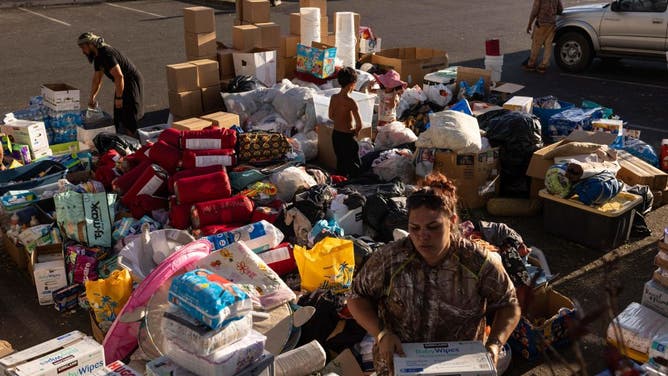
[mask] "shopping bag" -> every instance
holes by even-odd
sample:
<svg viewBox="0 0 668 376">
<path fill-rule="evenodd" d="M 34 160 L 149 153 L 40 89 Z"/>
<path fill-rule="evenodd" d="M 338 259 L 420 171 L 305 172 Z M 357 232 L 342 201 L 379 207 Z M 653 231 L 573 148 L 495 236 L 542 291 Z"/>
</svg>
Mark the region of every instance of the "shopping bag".
<svg viewBox="0 0 668 376">
<path fill-rule="evenodd" d="M 319 242 L 311 250 L 295 245 L 294 254 L 302 282 L 302 289 L 309 291 L 320 289 L 332 290 L 336 293 L 344 292 L 350 289 L 352 283 L 355 264 L 354 247 L 353 242 L 349 240 L 333 238 L 328 237 Z"/>
<path fill-rule="evenodd" d="M 68 191 L 54 196 L 58 226 L 61 228 L 61 232 L 68 238 L 89 246 L 112 247 L 112 236 L 114 228 L 113 223 L 115 215 L 114 207 L 116 199 L 116 194 L 96 193 L 79 193 L 72 191 Z"/>
<path fill-rule="evenodd" d="M 127 269 L 113 271 L 109 278 L 95 281 L 87 281 L 85 284 L 86 292 L 86 296 L 98 322 L 102 322 L 106 321 L 113 322 L 121 311 L 123 307 L 128 300 L 132 292 L 132 277 Z"/>
</svg>

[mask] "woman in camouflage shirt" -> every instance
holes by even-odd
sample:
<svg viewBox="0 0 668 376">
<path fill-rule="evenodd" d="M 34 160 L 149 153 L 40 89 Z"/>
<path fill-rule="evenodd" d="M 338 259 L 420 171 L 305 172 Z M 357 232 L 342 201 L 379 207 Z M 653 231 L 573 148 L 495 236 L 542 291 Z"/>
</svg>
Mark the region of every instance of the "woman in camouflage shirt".
<svg viewBox="0 0 668 376">
<path fill-rule="evenodd" d="M 422 188 L 408 197 L 409 225 L 409 237 L 390 244 L 372 256 L 355 278 L 348 306 L 356 321 L 377 339 L 374 349 L 374 361 L 378 375 L 391 375 L 394 354 L 403 355 L 401 343 L 458 341 L 476 340 L 484 342 L 494 361 L 498 361 L 498 354 L 519 321 L 520 312 L 514 287 L 502 265 L 468 240 L 462 238 L 458 231 L 456 210 L 457 202 L 454 184 L 439 173 L 427 178 Z M 486 318 L 488 312 L 495 314 L 489 335 L 485 336 Z"/>
</svg>

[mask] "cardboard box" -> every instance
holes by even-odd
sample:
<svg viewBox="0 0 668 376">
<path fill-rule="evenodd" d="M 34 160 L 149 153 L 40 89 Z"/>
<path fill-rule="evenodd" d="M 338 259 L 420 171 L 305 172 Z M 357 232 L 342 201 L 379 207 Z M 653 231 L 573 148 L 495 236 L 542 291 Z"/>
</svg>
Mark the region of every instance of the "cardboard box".
<svg viewBox="0 0 668 376">
<path fill-rule="evenodd" d="M 81 340 L 87 336 L 83 333 L 78 331 L 72 331 L 72 332 L 65 334 L 22 351 L 16 352 L 6 357 L 0 358 L 0 374 L 4 375 L 8 371 L 12 370 L 18 366 L 24 364 L 33 359 L 41 357 L 67 347 Z"/>
<path fill-rule="evenodd" d="M 0 129 L 3 133 L 11 137 L 13 143 L 28 145 L 31 151 L 43 150 L 49 148 L 48 135 L 45 127 L 44 122 L 31 121 L 25 120 L 15 120 L 13 121 L 1 126 Z"/>
<path fill-rule="evenodd" d="M 9 342 L 2 340 L 0 340 L 0 358 L 2 358 L 14 352 L 12 346 Z"/>
<path fill-rule="evenodd" d="M 656 312 L 668 317 L 668 289 L 663 286 L 659 283 L 653 280 L 649 280 L 645 285 L 642 299 L 641 304 L 649 308 Z"/>
<path fill-rule="evenodd" d="M 533 97 L 515 96 L 509 100 L 504 103 L 503 108 L 512 111 L 516 111 L 523 112 L 531 114 L 533 110 Z"/>
<path fill-rule="evenodd" d="M 53 244 L 36 246 L 33 252 L 27 254 L 28 260 L 27 270 L 32 279 L 33 284 L 35 284 L 35 268 L 36 264 L 57 261 L 64 261 L 63 248 L 63 244 L 57 243 L 59 244 Z M 37 291 L 39 298 L 41 292 Z M 51 289 L 52 292 L 59 288 Z"/>
<path fill-rule="evenodd" d="M 214 124 L 210 121 L 198 118 L 191 118 L 175 122 L 172 124 L 172 128 L 183 131 L 188 131 L 201 130 L 209 127 Z"/>
<path fill-rule="evenodd" d="M 318 136 L 318 153 L 317 160 L 319 165 L 329 170 L 336 170 L 337 165 L 337 161 L 332 142 L 333 127 L 326 125 L 317 125 L 316 129 Z"/>
<path fill-rule="evenodd" d="M 540 149 L 533 154 L 526 175 L 544 181 L 547 170 L 554 164 L 554 160 L 550 159 L 546 159 L 543 157 L 559 146 L 569 142 L 587 142 L 605 145 L 610 145 L 614 140 L 616 136 L 608 133 L 579 131 L 575 131 L 562 141 L 553 144 Z"/>
<path fill-rule="evenodd" d="M 295 76 L 297 63 L 297 57 L 279 58 L 277 66 L 277 82 L 285 78 L 292 80 Z"/>
<path fill-rule="evenodd" d="M 243 0 L 243 16 L 242 20 L 246 21 L 253 24 L 270 22 L 270 4 L 268 0 Z"/>
<path fill-rule="evenodd" d="M 425 74 L 447 68 L 448 64 L 448 56 L 445 51 L 423 48 L 399 48 L 383 50 L 372 56 L 372 63 L 379 65 L 384 69 L 394 69 L 401 75 L 401 79 L 411 85 L 417 84 L 421 85 Z"/>
<path fill-rule="evenodd" d="M 485 88 L 486 94 L 490 94 L 491 78 L 492 72 L 488 70 L 476 68 L 462 67 L 461 66 L 456 68 L 457 70 L 455 96 L 458 92 L 459 88 L 459 84 L 462 82 L 467 82 L 470 86 L 474 85 L 483 77 L 485 84 Z"/>
<path fill-rule="evenodd" d="M 212 86 L 206 87 L 201 89 L 202 95 L 202 106 L 205 113 L 218 111 L 224 108 L 224 105 L 221 93 L 221 89 L 220 82 Z"/>
<path fill-rule="evenodd" d="M 96 136 L 101 133 L 115 133 L 116 129 L 114 125 L 109 126 L 95 129 L 86 129 L 81 127 L 77 127 L 77 141 L 85 145 L 85 147 L 91 150 L 95 150 L 96 149 L 93 141 Z"/>
<path fill-rule="evenodd" d="M 298 45 L 297 60 L 297 71 L 300 72 L 307 73 L 321 79 L 327 78 L 335 73 L 335 68 L 336 48 L 320 49 L 316 47 L 310 47 L 300 44 Z"/>
<path fill-rule="evenodd" d="M 355 356 L 350 349 L 346 349 L 338 355 L 335 359 L 328 363 L 321 373 L 325 375 L 331 374 L 351 376 L 365 376 Z"/>
<path fill-rule="evenodd" d="M 67 286 L 67 275 L 65 267 L 64 259 L 61 257 L 59 261 L 55 261 L 39 262 L 38 258 L 34 258 L 33 271 L 34 280 L 38 299 L 40 305 L 48 305 L 53 304 L 52 292 L 61 288 Z M 62 256 L 62 245 L 58 245 L 60 248 L 60 256 Z M 36 250 L 33 255 L 38 251 Z"/>
<path fill-rule="evenodd" d="M 60 155 L 77 153 L 80 151 L 79 146 L 79 141 L 74 141 L 72 142 L 64 143 L 52 145 L 51 144 L 49 148 L 51 155 Z"/>
<path fill-rule="evenodd" d="M 35 161 L 44 158 L 52 156 L 55 154 L 50 147 L 49 147 L 37 150 L 31 150 L 31 152 L 32 160 Z"/>
<path fill-rule="evenodd" d="M 272 86 L 276 83 L 277 55 L 276 50 L 254 49 L 246 53 L 233 53 L 235 72 L 238 75 L 245 75 L 254 76 L 262 83 L 268 87 Z"/>
<path fill-rule="evenodd" d="M 290 16 L 290 22 L 289 20 L 290 28 L 290 34 L 293 35 L 300 36 L 301 34 L 301 14 L 297 12 L 298 13 L 291 13 Z"/>
<path fill-rule="evenodd" d="M 184 37 L 185 41 L 185 45 L 186 55 L 190 60 L 194 60 L 194 58 L 210 58 L 216 56 L 216 31 L 208 33 L 194 33 L 186 32 Z"/>
<path fill-rule="evenodd" d="M 617 150 L 618 161 L 621 167 L 621 168 L 617 174 L 617 177 L 629 185 L 648 185 L 653 190 L 665 190 L 668 183 L 668 174 L 660 170 L 623 150 Z"/>
<path fill-rule="evenodd" d="M 201 91 L 198 89 L 193 91 L 181 92 L 168 91 L 170 112 L 176 116 L 183 117 L 197 116 L 203 113 L 201 95 Z"/>
<path fill-rule="evenodd" d="M 238 114 L 222 112 L 215 112 L 217 113 L 208 114 L 200 117 L 200 119 L 206 120 L 215 125 L 224 128 L 228 129 L 234 126 L 241 126 L 239 115 Z"/>
<path fill-rule="evenodd" d="M 220 79 L 232 78 L 235 77 L 234 69 L 233 52 L 239 52 L 233 49 L 228 47 L 222 43 L 218 42 L 217 45 L 217 57 L 219 68 L 219 75 Z"/>
<path fill-rule="evenodd" d="M 184 8 L 184 31 L 190 33 L 210 33 L 216 31 L 215 22 L 215 16 L 214 9 L 212 8 L 201 6 L 192 7 Z"/>
<path fill-rule="evenodd" d="M 431 375 L 488 376 L 497 376 L 496 369 L 489 355 L 482 342 L 468 342 L 413 343 L 402 344 L 406 357 L 394 356 L 394 368 L 396 376 Z"/>
<path fill-rule="evenodd" d="M 197 86 L 200 88 L 204 88 L 219 84 L 220 79 L 219 74 L 219 69 L 218 62 L 215 60 L 202 59 L 200 60 L 190 61 L 189 63 L 195 66 L 197 71 Z"/>
<path fill-rule="evenodd" d="M 104 352 L 104 348 L 92 338 L 87 337 L 70 344 L 66 347 L 29 362 L 19 365 L 12 371 L 12 375 L 17 376 L 48 376 L 71 375 L 91 375 L 99 369 L 103 369 L 105 365 Z"/>
<path fill-rule="evenodd" d="M 41 94 L 43 98 L 44 105 L 48 108 L 57 111 L 65 111 L 80 110 L 80 90 L 70 85 L 63 83 L 52 83 L 50 84 L 43 84 L 41 87 Z"/>
<path fill-rule="evenodd" d="M 259 23 L 255 25 L 260 29 L 261 36 L 259 48 L 270 49 L 279 49 L 281 46 L 281 30 L 280 25 L 272 22 L 265 23 Z"/>
<path fill-rule="evenodd" d="M 490 184 L 498 174 L 499 162 L 499 148 L 494 148 L 478 154 L 459 154 L 448 151 L 437 151 L 434 156 L 434 164 L 433 171 L 442 173 L 453 180 L 458 190 L 459 201 L 467 208 L 473 209 L 484 207 L 488 201 L 488 197 L 483 197 L 479 195 L 479 189 Z M 494 189 L 498 191 L 498 183 Z"/>
<path fill-rule="evenodd" d="M 361 17 L 359 13 L 354 13 L 354 29 L 356 34 L 358 33 L 361 25 Z M 333 30 L 334 34 L 338 33 L 339 31 L 339 26 L 337 22 L 336 16 L 334 16 L 333 19 Z M 356 37 L 358 37 L 359 38 L 360 37 L 356 35 Z"/>
<path fill-rule="evenodd" d="M 4 233 L 2 237 L 3 239 L 3 247 L 5 251 L 15 263 L 18 269 L 26 269 L 28 262 L 27 252 L 26 254 L 24 247 L 17 245 Z"/>
<path fill-rule="evenodd" d="M 248 51 L 253 49 L 259 45 L 261 41 L 261 31 L 257 26 L 253 25 L 241 25 L 239 26 L 234 26 L 232 34 L 233 42 L 233 49 L 240 51 Z M 235 73 L 238 75 L 240 73 Z"/>
<path fill-rule="evenodd" d="M 329 35 L 329 17 L 325 16 L 320 18 L 320 35 L 321 37 Z"/>
<path fill-rule="evenodd" d="M 178 92 L 190 91 L 198 89 L 197 78 L 197 67 L 188 63 L 180 63 L 176 64 L 167 65 L 166 68 L 167 82 L 168 90 Z"/>
<path fill-rule="evenodd" d="M 336 38 L 335 34 L 331 34 L 326 36 L 321 36 L 321 43 L 325 45 L 334 46 L 336 45 Z"/>
<path fill-rule="evenodd" d="M 280 57 L 288 58 L 289 57 L 297 57 L 297 47 L 300 42 L 300 36 L 289 35 L 291 36 L 285 36 L 281 37 L 281 46 L 279 50 L 280 54 Z"/>
<path fill-rule="evenodd" d="M 299 8 L 306 8 L 308 7 L 319 8 L 320 10 L 321 15 L 323 16 L 327 15 L 327 0 L 300 0 L 299 3 Z"/>
</svg>

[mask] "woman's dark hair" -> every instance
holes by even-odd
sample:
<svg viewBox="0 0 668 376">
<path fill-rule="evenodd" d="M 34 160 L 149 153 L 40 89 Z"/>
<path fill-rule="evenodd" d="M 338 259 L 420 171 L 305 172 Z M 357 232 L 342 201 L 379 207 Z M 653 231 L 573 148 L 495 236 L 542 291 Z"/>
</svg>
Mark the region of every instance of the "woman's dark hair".
<svg viewBox="0 0 668 376">
<path fill-rule="evenodd" d="M 347 86 L 350 84 L 357 82 L 358 75 L 357 74 L 356 70 L 350 67 L 346 67 L 342 69 L 338 72 L 338 74 L 337 79 L 339 84 L 342 88 Z"/>
<path fill-rule="evenodd" d="M 414 209 L 425 207 L 434 210 L 441 210 L 449 217 L 456 215 L 457 204 L 458 200 L 454 183 L 441 173 L 432 173 L 423 180 L 419 185 L 420 188 L 409 196 L 407 200 L 407 208 L 409 212 Z"/>
</svg>

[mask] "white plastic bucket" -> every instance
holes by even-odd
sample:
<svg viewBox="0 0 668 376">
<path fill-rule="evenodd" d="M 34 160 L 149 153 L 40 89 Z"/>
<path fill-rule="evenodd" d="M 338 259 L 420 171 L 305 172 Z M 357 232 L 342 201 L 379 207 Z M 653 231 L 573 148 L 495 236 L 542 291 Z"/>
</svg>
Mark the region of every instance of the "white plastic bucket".
<svg viewBox="0 0 668 376">
<path fill-rule="evenodd" d="M 493 82 L 497 82 L 501 81 L 501 77 L 503 65 L 503 55 L 497 56 L 491 56 L 487 55 L 485 58 L 485 69 L 492 71 L 492 76 L 491 78 Z"/>
</svg>

